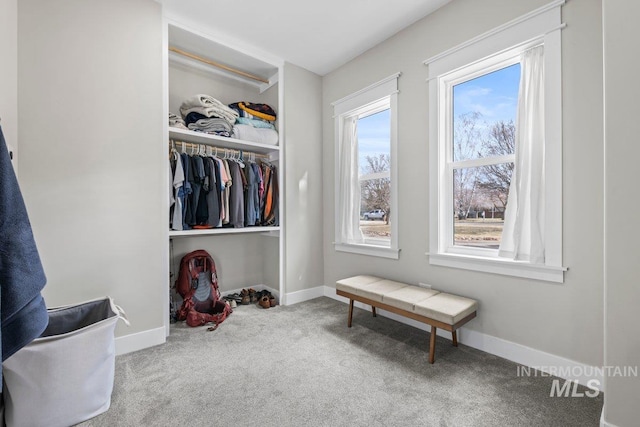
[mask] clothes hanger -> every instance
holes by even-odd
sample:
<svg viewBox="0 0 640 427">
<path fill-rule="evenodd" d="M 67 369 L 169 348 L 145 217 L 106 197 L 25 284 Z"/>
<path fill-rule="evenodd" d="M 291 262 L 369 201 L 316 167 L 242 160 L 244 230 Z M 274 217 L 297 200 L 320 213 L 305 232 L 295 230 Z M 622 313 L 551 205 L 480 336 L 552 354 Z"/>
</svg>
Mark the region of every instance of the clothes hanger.
<svg viewBox="0 0 640 427">
<path fill-rule="evenodd" d="M 238 151 L 238 157 L 237 162 L 241 168 L 245 168 L 245 166 L 243 158 L 243 153 L 242 151 Z"/>
<path fill-rule="evenodd" d="M 173 160 L 178 160 L 179 158 L 179 153 L 176 148 L 175 141 L 172 139 L 170 140 L 171 144 L 170 155 L 175 159 Z"/>
</svg>

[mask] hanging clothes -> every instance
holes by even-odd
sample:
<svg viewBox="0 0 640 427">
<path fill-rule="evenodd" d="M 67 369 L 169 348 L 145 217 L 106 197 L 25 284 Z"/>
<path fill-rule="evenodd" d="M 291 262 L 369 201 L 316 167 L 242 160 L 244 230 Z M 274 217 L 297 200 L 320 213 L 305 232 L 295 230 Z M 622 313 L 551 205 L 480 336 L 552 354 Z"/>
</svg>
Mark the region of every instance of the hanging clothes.
<svg viewBox="0 0 640 427">
<path fill-rule="evenodd" d="M 200 225 L 202 220 L 201 193 L 205 177 L 204 164 L 202 158 L 199 156 L 190 156 L 194 179 L 192 182 L 193 193 L 192 198 L 192 206 L 191 215 L 188 222 L 190 226 Z"/>
<path fill-rule="evenodd" d="M 171 229 L 176 230 L 183 230 L 183 217 L 182 213 L 184 208 L 184 187 L 185 177 L 180 156 L 175 150 L 172 150 L 170 161 L 170 167 L 173 172 L 171 181 L 173 198 L 172 196 L 172 207 L 170 215 L 170 219 Z"/>
<path fill-rule="evenodd" d="M 205 160 L 206 171 L 209 178 L 208 188 L 206 197 L 207 213 L 207 218 L 206 223 L 213 227 L 217 227 L 220 219 L 220 192 L 218 183 L 219 179 L 215 165 L 216 163 L 213 158 L 207 157 Z"/>
<path fill-rule="evenodd" d="M 276 225 L 277 219 L 276 221 L 277 216 L 276 211 L 278 207 L 277 186 L 277 171 L 275 167 L 265 162 L 262 162 L 265 179 L 265 190 L 263 202 L 261 203 L 262 209 L 262 225 Z"/>
<path fill-rule="evenodd" d="M 194 179 L 191 167 L 191 161 L 189 157 L 186 153 L 181 153 L 180 157 L 185 178 L 183 187 L 184 197 L 183 211 L 182 214 L 183 230 L 187 230 L 191 228 L 187 223 L 191 216 L 191 210 L 193 209 L 192 194 L 192 183 Z"/>
<path fill-rule="evenodd" d="M 172 150 L 170 158 L 171 175 L 169 183 L 171 193 L 170 226 L 171 230 L 183 230 L 228 227 L 238 228 L 278 224 L 278 200 L 277 167 L 266 162 L 244 161 L 241 153 L 232 158 L 219 158 L 212 155 L 182 153 Z"/>
<path fill-rule="evenodd" d="M 224 198 L 223 202 L 224 204 L 223 225 L 230 223 L 230 205 L 229 203 L 231 188 L 233 184 L 233 180 L 230 171 L 228 161 L 227 159 L 222 159 L 223 174 L 226 178 L 225 183 L 226 190 L 224 194 Z"/>
<path fill-rule="evenodd" d="M 227 162 L 232 178 L 233 184 L 229 196 L 229 223 L 235 228 L 240 228 L 244 227 L 245 216 L 244 213 L 244 192 L 242 176 L 239 164 L 233 161 Z"/>
<path fill-rule="evenodd" d="M 245 196 L 245 222 L 247 226 L 254 226 L 259 220 L 259 205 L 258 190 L 260 177 L 257 171 L 257 165 L 254 163 L 249 163 L 245 169 L 245 173 L 247 184 L 247 188 Z"/>
</svg>

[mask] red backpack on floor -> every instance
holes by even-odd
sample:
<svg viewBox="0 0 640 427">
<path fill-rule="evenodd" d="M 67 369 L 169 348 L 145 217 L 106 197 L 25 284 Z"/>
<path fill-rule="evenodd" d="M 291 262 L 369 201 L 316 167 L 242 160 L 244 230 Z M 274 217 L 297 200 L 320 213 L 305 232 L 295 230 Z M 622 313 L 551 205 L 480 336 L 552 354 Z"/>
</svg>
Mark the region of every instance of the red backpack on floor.
<svg viewBox="0 0 640 427">
<path fill-rule="evenodd" d="M 223 322 L 232 311 L 228 303 L 221 299 L 218 285 L 215 262 L 206 250 L 196 250 L 185 255 L 181 260 L 178 278 L 175 284 L 176 291 L 183 297 L 183 303 L 177 314 L 178 320 L 185 320 L 188 325 L 193 327 L 213 323 L 217 325 Z"/>
</svg>

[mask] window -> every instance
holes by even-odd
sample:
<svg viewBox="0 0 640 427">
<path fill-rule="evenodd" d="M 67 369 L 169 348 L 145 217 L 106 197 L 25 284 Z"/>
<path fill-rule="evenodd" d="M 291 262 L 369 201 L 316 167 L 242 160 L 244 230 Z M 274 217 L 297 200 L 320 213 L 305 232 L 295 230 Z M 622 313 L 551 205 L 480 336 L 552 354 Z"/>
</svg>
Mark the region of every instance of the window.
<svg viewBox="0 0 640 427">
<path fill-rule="evenodd" d="M 390 124 L 390 108 L 385 104 L 382 110 L 359 115 L 357 127 L 358 160 L 360 189 L 360 230 L 366 243 L 389 247 L 391 246 L 391 223 L 393 219 L 391 215 L 391 182 L 390 167 L 391 163 Z"/>
<path fill-rule="evenodd" d="M 483 248 L 497 251 L 501 242 L 504 222 L 504 216 L 515 159 L 515 126 L 521 63 L 509 61 L 502 68 L 452 85 L 453 110 L 451 117 L 452 136 L 449 143 L 452 153 L 446 168 L 452 172 L 452 202 L 453 210 L 452 239 L 454 247 Z"/>
<path fill-rule="evenodd" d="M 397 199 L 395 165 L 396 159 L 397 81 L 399 73 L 333 103 L 335 114 L 336 148 L 336 250 L 398 259 L 397 228 Z"/>
<path fill-rule="evenodd" d="M 565 270 L 562 266 L 561 119 L 560 3 L 555 2 L 424 62 L 429 66 L 430 128 L 430 223 L 429 260 L 431 264 L 559 282 L 563 282 Z"/>
</svg>

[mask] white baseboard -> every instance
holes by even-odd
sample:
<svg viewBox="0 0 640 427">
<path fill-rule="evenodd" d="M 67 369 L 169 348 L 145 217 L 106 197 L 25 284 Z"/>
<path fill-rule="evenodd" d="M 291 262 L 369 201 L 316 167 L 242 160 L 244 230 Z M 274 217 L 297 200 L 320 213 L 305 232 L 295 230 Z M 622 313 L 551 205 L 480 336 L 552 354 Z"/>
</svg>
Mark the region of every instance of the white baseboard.
<svg viewBox="0 0 640 427">
<path fill-rule="evenodd" d="M 140 350 L 165 343 L 166 339 L 166 330 L 164 326 L 161 327 L 115 338 L 115 343 L 116 355 L 121 355 Z"/>
<path fill-rule="evenodd" d="M 303 290 L 285 294 L 284 304 L 289 305 L 296 304 L 302 302 L 320 297 L 325 296 L 326 293 L 325 286 L 319 286 L 312 288 Z"/>
<path fill-rule="evenodd" d="M 567 380 L 577 381 L 580 385 L 595 387 L 603 391 L 603 377 L 597 368 L 509 341 L 462 327 L 458 331 L 458 341 L 468 346 L 531 368 L 535 368 L 548 374 L 552 370 L 556 370 L 552 374 Z M 379 309 L 378 313 L 382 316 L 430 332 L 430 325 Z M 334 287 L 324 286 L 324 296 L 349 304 L 349 299 L 336 295 Z M 438 328 L 437 334 L 451 341 L 451 333 Z M 356 301 L 353 306 L 369 311 L 371 307 Z M 569 370 L 570 375 L 558 375 Z M 597 380 L 597 384 L 592 381 Z"/>
</svg>

